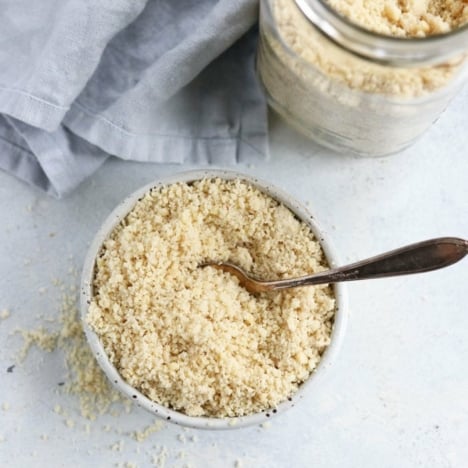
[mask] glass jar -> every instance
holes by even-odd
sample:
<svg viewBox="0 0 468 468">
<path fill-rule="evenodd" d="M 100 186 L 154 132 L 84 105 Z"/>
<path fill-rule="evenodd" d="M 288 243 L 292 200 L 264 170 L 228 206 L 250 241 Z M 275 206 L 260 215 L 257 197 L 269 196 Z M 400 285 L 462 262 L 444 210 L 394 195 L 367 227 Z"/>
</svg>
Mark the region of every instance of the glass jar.
<svg viewBox="0 0 468 468">
<path fill-rule="evenodd" d="M 290 123 L 320 144 L 342 152 L 368 156 L 382 156 L 398 152 L 410 145 L 437 119 L 461 87 L 467 76 L 468 25 L 448 33 L 422 38 L 399 38 L 375 33 L 356 25 L 337 13 L 324 0 L 283 0 L 260 0 L 260 37 L 257 58 L 257 72 L 271 106 Z"/>
</svg>

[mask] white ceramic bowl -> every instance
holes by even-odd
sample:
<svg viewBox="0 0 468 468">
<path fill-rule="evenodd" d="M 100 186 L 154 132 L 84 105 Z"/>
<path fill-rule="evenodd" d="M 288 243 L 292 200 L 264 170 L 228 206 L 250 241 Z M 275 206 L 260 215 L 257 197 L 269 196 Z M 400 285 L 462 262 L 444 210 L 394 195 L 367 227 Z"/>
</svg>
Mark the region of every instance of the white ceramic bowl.
<svg viewBox="0 0 468 468">
<path fill-rule="evenodd" d="M 331 341 L 316 369 L 291 398 L 279 404 L 275 409 L 236 418 L 193 417 L 163 406 L 154 402 L 124 381 L 108 357 L 99 338 L 88 325 L 85 319 L 90 301 L 93 295 L 92 285 L 96 258 L 103 243 L 123 218 L 131 211 L 138 200 L 151 189 L 179 182 L 192 182 L 199 179 L 219 177 L 227 180 L 238 179 L 244 180 L 289 208 L 297 217 L 309 225 L 321 245 L 330 266 L 336 266 L 336 257 L 323 231 L 319 229 L 313 217 L 305 207 L 281 190 L 268 183 L 247 175 L 232 171 L 210 169 L 210 170 L 183 172 L 159 179 L 141 188 L 122 201 L 105 220 L 91 244 L 85 260 L 81 283 L 81 314 L 83 326 L 90 346 L 101 368 L 115 387 L 141 406 L 158 417 L 187 427 L 207 429 L 232 429 L 261 423 L 293 406 L 318 384 L 333 363 L 341 344 L 347 321 L 347 309 L 344 284 L 333 285 L 336 301 L 336 312 Z"/>
</svg>

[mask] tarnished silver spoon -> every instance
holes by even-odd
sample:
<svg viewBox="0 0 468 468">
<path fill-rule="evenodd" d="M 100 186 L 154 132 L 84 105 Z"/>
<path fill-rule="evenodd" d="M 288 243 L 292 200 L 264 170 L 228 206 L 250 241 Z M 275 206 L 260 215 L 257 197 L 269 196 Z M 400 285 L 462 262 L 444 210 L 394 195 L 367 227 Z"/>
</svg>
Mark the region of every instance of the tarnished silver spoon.
<svg viewBox="0 0 468 468">
<path fill-rule="evenodd" d="M 251 276 L 237 266 L 229 263 L 206 262 L 203 266 L 211 266 L 237 276 L 241 285 L 250 292 L 256 293 L 303 286 L 396 276 L 427 272 L 448 266 L 462 259 L 468 252 L 468 241 L 459 238 L 443 237 L 420 242 L 400 248 L 348 265 L 301 277 L 277 280 L 262 280 Z"/>
</svg>

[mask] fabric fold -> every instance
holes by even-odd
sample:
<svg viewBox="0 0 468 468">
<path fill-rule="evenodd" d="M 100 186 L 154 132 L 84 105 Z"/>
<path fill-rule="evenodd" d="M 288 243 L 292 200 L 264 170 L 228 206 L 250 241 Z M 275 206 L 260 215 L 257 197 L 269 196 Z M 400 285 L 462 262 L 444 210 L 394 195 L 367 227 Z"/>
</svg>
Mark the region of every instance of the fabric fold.
<svg viewBox="0 0 468 468">
<path fill-rule="evenodd" d="M 44 0 L 42 8 L 30 6 L 28 0 L 7 0 L 4 10 L 5 26 L 0 32 L 0 43 L 4 45 L 0 57 L 0 137 L 3 152 L 0 167 L 57 197 L 67 194 L 101 165 L 109 155 L 131 160 L 161 163 L 231 164 L 264 159 L 268 155 L 266 104 L 255 74 L 256 26 L 258 3 L 254 0 L 208 0 L 171 2 L 167 0 L 106 0 L 98 3 L 81 0 Z"/>
</svg>

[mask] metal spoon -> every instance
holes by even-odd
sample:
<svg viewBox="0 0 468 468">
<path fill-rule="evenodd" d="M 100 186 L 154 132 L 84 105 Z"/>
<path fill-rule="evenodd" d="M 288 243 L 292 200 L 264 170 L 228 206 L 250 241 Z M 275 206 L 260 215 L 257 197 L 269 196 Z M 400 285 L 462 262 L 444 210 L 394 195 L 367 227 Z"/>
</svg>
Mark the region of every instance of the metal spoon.
<svg viewBox="0 0 468 468">
<path fill-rule="evenodd" d="M 203 266 L 210 266 L 230 273 L 236 276 L 243 287 L 253 293 L 311 285 L 387 277 L 405 275 L 430 271 L 448 266 L 462 259 L 468 252 L 468 241 L 459 238 L 445 237 L 423 241 L 381 254 L 349 265 L 336 268 L 310 275 L 294 278 L 268 281 L 252 277 L 237 266 L 230 263 L 224 263 L 206 262 Z"/>
</svg>

